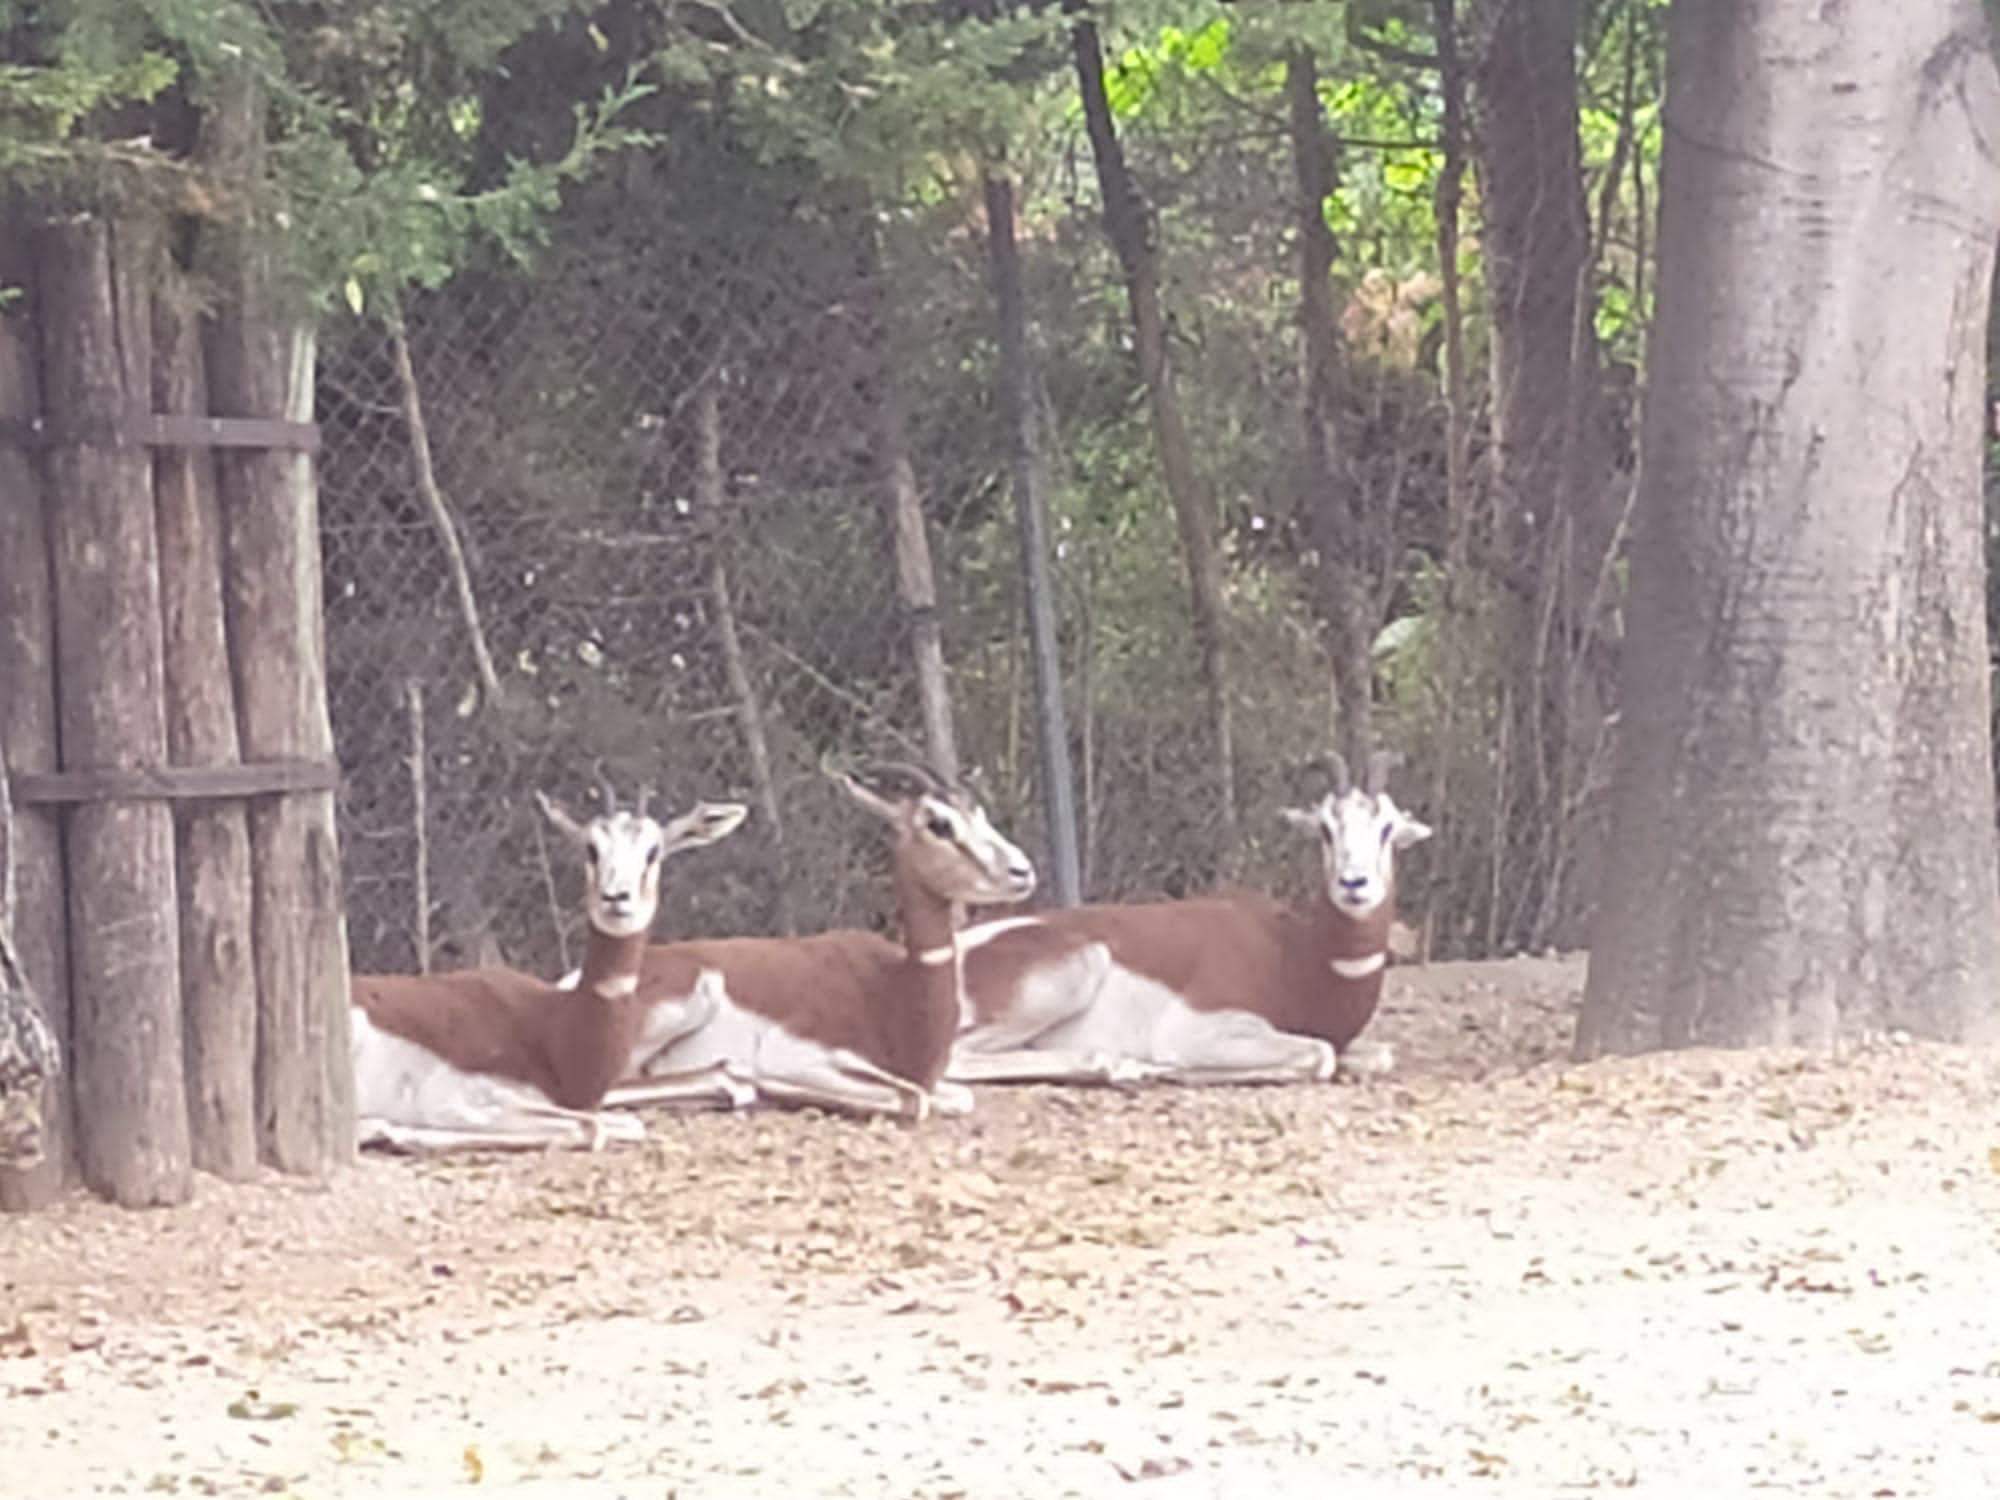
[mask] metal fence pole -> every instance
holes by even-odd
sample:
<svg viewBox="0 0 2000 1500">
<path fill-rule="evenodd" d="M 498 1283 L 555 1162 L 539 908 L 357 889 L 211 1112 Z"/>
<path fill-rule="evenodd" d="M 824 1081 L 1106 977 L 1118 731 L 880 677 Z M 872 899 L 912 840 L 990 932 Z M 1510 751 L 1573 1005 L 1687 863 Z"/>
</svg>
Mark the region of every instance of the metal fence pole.
<svg viewBox="0 0 2000 1500">
<path fill-rule="evenodd" d="M 1050 851 L 1051 893 L 1057 906 L 1075 906 L 1082 900 L 1075 810 L 1050 567 L 1044 474 L 1026 344 L 1026 313 L 1014 219 L 1012 180 L 996 172 L 987 174 L 984 185 L 999 336 L 1002 398 L 1008 424 L 1012 486 L 1018 525 Z"/>
</svg>

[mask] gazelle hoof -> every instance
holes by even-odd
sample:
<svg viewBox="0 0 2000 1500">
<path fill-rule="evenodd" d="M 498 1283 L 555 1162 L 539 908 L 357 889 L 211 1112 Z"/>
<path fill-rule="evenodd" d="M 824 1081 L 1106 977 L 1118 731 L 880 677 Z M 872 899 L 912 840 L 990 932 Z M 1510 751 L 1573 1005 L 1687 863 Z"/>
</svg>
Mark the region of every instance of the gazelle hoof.
<svg viewBox="0 0 2000 1500">
<path fill-rule="evenodd" d="M 1353 1042 L 1338 1058 L 1339 1075 L 1350 1077 L 1380 1077 L 1394 1071 L 1396 1061 L 1393 1045 L 1381 1042 Z"/>
<path fill-rule="evenodd" d="M 961 1117 L 971 1114 L 975 1107 L 975 1097 L 970 1087 L 948 1080 L 940 1080 L 929 1093 L 931 1109 L 940 1117 Z"/>
</svg>

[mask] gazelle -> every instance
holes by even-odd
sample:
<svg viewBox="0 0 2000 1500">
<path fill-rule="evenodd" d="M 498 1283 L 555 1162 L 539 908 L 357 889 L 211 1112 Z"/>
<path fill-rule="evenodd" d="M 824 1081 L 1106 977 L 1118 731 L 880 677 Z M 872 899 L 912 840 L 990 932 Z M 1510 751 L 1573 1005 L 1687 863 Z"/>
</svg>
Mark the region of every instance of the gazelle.
<svg viewBox="0 0 2000 1500">
<path fill-rule="evenodd" d="M 413 1151 L 578 1145 L 643 1138 L 644 1124 L 635 1116 L 601 1109 L 606 1091 L 622 1077 L 645 1020 L 637 992 L 640 963 L 658 907 L 662 865 L 675 852 L 716 842 L 738 828 L 748 811 L 741 803 L 703 803 L 663 825 L 646 814 L 643 794 L 635 811 L 618 811 L 607 787 L 604 811 L 582 825 L 538 791 L 535 798 L 545 817 L 583 850 L 589 937 L 579 984 L 571 991 L 516 970 L 495 967 L 420 976 L 356 976 L 352 982 L 352 1051 L 361 1142 Z"/>
<path fill-rule="evenodd" d="M 1321 841 L 1324 892 L 1300 910 L 1250 892 L 1151 904 L 1091 906 L 981 923 L 960 935 L 968 1008 L 947 1077 L 958 1082 L 1049 1082 L 1229 1084 L 1327 1080 L 1343 1065 L 1354 1071 L 1384 1071 L 1394 1062 L 1387 1048 L 1356 1049 L 1356 1039 L 1376 1011 L 1387 963 L 1397 852 L 1431 835 L 1431 829 L 1396 805 L 1383 787 L 1388 761 L 1379 755 L 1370 763 L 1367 786 L 1354 786 L 1338 755 L 1328 757 L 1335 788 L 1312 810 L 1286 809 L 1285 818 Z"/>
<path fill-rule="evenodd" d="M 1016 903 L 1033 894 L 1037 878 L 1029 858 L 993 828 L 981 806 L 966 792 L 917 767 L 884 763 L 838 777 L 850 795 L 893 829 L 892 864 L 902 923 L 902 944 L 865 930 L 837 930 L 802 938 L 739 938 L 654 945 L 646 950 L 639 980 L 647 1033 L 632 1057 L 629 1083 L 612 1091 L 612 1104 L 715 1103 L 734 1108 L 758 1097 L 777 1103 L 921 1119 L 932 1110 L 960 1113 L 972 1107 L 970 1092 L 942 1081 L 962 1011 L 954 903 Z"/>
</svg>

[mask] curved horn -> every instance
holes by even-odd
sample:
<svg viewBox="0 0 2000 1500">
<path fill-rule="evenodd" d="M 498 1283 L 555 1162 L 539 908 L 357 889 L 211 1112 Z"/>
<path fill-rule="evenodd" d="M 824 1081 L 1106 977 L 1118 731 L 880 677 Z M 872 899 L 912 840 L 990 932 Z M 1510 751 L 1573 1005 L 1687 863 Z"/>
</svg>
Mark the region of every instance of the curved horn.
<svg viewBox="0 0 2000 1500">
<path fill-rule="evenodd" d="M 1400 764 L 1400 758 L 1393 750 L 1377 749 L 1369 757 L 1366 790 L 1378 795 L 1386 791 L 1389 775 Z"/>
<path fill-rule="evenodd" d="M 603 802 L 602 812 L 608 815 L 617 810 L 618 800 L 615 788 L 605 770 L 602 757 L 593 760 L 592 770 Z"/>
<path fill-rule="evenodd" d="M 648 805 L 653 795 L 653 788 L 649 785 L 641 785 L 634 811 L 636 816 L 643 819 L 647 814 Z"/>
<path fill-rule="evenodd" d="M 1332 779 L 1334 796 L 1344 796 L 1352 787 L 1352 777 L 1344 757 L 1338 751 L 1330 750 L 1325 755 L 1325 763 Z"/>
</svg>

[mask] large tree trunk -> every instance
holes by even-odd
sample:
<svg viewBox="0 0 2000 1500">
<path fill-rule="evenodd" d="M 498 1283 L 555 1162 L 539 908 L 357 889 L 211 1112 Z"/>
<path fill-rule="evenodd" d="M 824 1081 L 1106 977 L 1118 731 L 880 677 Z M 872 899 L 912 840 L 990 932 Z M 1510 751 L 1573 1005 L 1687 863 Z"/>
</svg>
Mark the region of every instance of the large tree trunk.
<svg viewBox="0 0 2000 1500">
<path fill-rule="evenodd" d="M 1602 627 L 1608 605 L 1594 589 L 1617 533 L 1593 316 L 1594 251 L 1582 176 L 1575 58 L 1580 0 L 1484 0 L 1472 11 L 1474 135 L 1492 329 L 1494 560 L 1508 587 L 1507 666 L 1512 693 L 1511 749 L 1501 791 L 1506 842 L 1493 855 L 1506 866 L 1505 889 L 1515 893 L 1494 929 L 1510 945 L 1536 946 L 1553 939 L 1589 887 L 1570 839 L 1579 826 L 1587 770 L 1609 702 Z"/>
<path fill-rule="evenodd" d="M 53 602 L 41 473 L 27 449 L 0 442 L 0 706 L 0 744 L 6 764 L 17 772 L 48 773 L 59 768 Z M 65 886 L 57 809 L 19 804 L 14 813 L 16 896 L 12 915 L 17 953 L 29 983 L 66 1054 L 71 1046 Z M 0 280 L 28 294 L 0 311 L 0 420 L 27 420 L 42 414 L 34 325 L 37 301 L 24 202 L 9 194 L 0 199 Z M 45 1100 L 44 1162 L 27 1172 L 0 1172 L 0 1209 L 25 1210 L 46 1206 L 76 1174 L 70 1070 Z"/>
<path fill-rule="evenodd" d="M 1233 717 L 1229 694 L 1223 570 L 1211 501 L 1203 486 L 1177 388 L 1160 285 L 1158 252 L 1148 207 L 1124 157 L 1105 90 L 1102 48 L 1095 23 L 1080 19 L 1072 30 L 1074 60 L 1099 186 L 1107 235 L 1119 262 L 1125 284 L 1139 374 L 1149 402 L 1163 479 L 1173 507 L 1189 582 L 1191 623 L 1211 729 L 1221 853 L 1234 851 L 1237 832 Z"/>
<path fill-rule="evenodd" d="M 1984 325 L 2000 207 L 2000 90 L 1977 0 L 1923 0 L 1821 13 L 1774 0 L 1678 0 L 1671 15 L 1658 312 L 1652 336 L 1611 864 L 1577 1042 L 1580 1056 L 1695 1044 L 1825 1043 L 1879 1027 L 1969 1041 L 2000 1036 L 2000 897 L 1990 765 L 1980 463 Z"/>
<path fill-rule="evenodd" d="M 1309 44 L 1296 44 L 1287 54 L 1285 84 L 1296 185 L 1300 268 L 1300 313 L 1305 360 L 1304 403 L 1306 498 L 1318 560 L 1319 594 L 1329 633 L 1339 725 L 1339 748 L 1351 766 L 1366 766 L 1374 748 L 1372 705 L 1374 613 L 1361 555 L 1362 507 L 1341 432 L 1346 385 L 1333 298 L 1334 239 L 1325 217 L 1325 206 L 1336 187 L 1336 164 L 1319 97 L 1317 63 Z"/>
<path fill-rule="evenodd" d="M 87 800 L 70 813 L 67 824 L 74 1087 L 82 1176 L 92 1188 L 126 1207 L 184 1201 L 191 1189 L 189 1126 L 184 1082 L 173 814 L 167 803 L 148 800 Z M 87 431 L 49 451 L 50 535 L 55 590 L 60 721 L 65 771 L 158 767 L 168 759 L 152 469 L 145 448 Z M 149 299 L 155 242 L 129 226 L 77 215 L 41 230 L 39 248 L 44 399 L 65 425 L 112 429 L 152 402 Z"/>
<path fill-rule="evenodd" d="M 257 1103 L 261 1155 L 280 1170 L 315 1176 L 353 1158 L 353 1082 L 349 1040 L 349 985 L 333 794 L 293 794 L 254 801 L 251 816 L 255 943 L 258 986 Z M 217 454 L 216 469 L 223 516 L 228 627 L 242 748 L 247 761 L 331 761 L 334 749 L 327 703 L 316 480 L 310 456 L 281 451 L 232 448 Z M 283 309 L 264 247 L 254 226 L 218 236 L 202 257 L 222 294 L 205 339 L 211 398 L 217 416 L 312 420 L 312 340 L 297 312 Z M 207 156 L 242 181 L 257 180 L 264 132 L 262 107 L 248 88 L 238 82 L 208 120 Z"/>
<path fill-rule="evenodd" d="M 257 1169 L 254 1084 L 257 992 L 253 956 L 250 836 L 246 811 L 239 801 L 189 803 L 179 814 L 180 962 L 186 1033 L 186 1071 L 194 1165 L 228 1180 L 247 1180 Z M 230 677 L 222 588 L 222 530 L 211 455 L 203 449 L 173 447 L 155 456 L 154 473 L 164 631 L 168 749 L 177 766 L 229 766 L 240 762 L 235 700 Z M 159 296 L 154 311 L 154 395 L 158 412 L 208 414 L 207 391 L 199 339 L 199 319 L 191 291 Z"/>
</svg>

